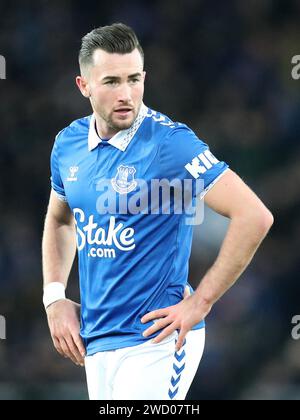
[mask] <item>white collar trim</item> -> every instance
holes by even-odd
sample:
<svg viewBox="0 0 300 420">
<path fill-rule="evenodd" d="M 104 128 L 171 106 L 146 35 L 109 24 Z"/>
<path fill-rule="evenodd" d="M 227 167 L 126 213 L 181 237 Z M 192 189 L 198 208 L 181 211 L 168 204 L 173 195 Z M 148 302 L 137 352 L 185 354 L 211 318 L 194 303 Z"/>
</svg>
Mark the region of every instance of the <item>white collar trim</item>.
<svg viewBox="0 0 300 420">
<path fill-rule="evenodd" d="M 148 107 L 142 103 L 140 111 L 137 117 L 132 125 L 129 129 L 119 131 L 118 133 L 108 140 L 108 143 L 115 147 L 124 152 L 136 133 L 138 129 L 142 123 L 148 112 Z M 99 137 L 96 131 L 95 120 L 95 114 L 93 114 L 90 121 L 89 131 L 88 138 L 88 150 L 90 151 L 96 148 L 102 141 Z"/>
</svg>

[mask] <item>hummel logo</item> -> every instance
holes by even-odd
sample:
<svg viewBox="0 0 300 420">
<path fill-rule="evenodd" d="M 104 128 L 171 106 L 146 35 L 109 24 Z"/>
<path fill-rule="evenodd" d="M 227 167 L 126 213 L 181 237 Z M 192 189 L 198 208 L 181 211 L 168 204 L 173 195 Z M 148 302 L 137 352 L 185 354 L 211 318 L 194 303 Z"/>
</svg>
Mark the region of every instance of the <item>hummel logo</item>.
<svg viewBox="0 0 300 420">
<path fill-rule="evenodd" d="M 78 173 L 79 167 L 77 166 L 73 166 L 69 168 L 70 174 L 71 175 L 67 178 L 67 182 L 68 181 L 72 182 L 77 181 L 77 177 L 74 175 Z"/>
</svg>

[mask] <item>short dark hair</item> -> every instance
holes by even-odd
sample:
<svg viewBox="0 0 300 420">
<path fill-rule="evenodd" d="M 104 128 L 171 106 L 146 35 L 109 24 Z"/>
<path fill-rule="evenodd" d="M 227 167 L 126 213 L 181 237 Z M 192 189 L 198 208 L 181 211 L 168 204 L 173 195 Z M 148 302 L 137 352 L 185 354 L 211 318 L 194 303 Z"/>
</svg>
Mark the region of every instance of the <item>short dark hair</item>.
<svg viewBox="0 0 300 420">
<path fill-rule="evenodd" d="M 93 55 L 95 50 L 101 49 L 109 53 L 114 53 L 125 54 L 130 53 L 137 48 L 144 61 L 144 52 L 133 29 L 126 25 L 121 23 L 115 23 L 109 26 L 105 26 L 94 29 L 83 37 L 81 47 L 79 54 L 79 64 L 81 68 L 84 66 L 93 64 Z"/>
</svg>

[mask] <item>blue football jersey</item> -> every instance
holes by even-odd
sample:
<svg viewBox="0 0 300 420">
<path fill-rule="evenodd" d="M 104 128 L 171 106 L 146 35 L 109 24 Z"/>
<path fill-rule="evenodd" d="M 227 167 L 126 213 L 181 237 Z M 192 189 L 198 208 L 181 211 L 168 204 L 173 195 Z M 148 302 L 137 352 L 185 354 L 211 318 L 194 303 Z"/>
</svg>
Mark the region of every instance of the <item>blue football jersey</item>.
<svg viewBox="0 0 300 420">
<path fill-rule="evenodd" d="M 148 340 L 141 335 L 153 323 L 142 324 L 140 320 L 147 312 L 177 304 L 182 300 L 185 287 L 188 283 L 188 267 L 192 241 L 193 225 L 186 222 L 187 214 L 175 210 L 176 189 L 186 181 L 193 201 L 199 194 L 203 196 L 212 187 L 228 168 L 227 164 L 218 160 L 210 151 L 208 146 L 195 135 L 186 125 L 173 122 L 167 117 L 150 109 L 143 104 L 135 121 L 129 129 L 120 131 L 108 141 L 101 140 L 96 132 L 94 115 L 77 120 L 57 135 L 51 155 L 51 184 L 60 199 L 67 202 L 74 215 L 76 225 L 81 304 L 81 332 L 88 354 L 140 344 Z M 167 196 L 168 205 L 156 194 L 152 196 L 153 185 L 161 180 L 168 182 L 177 181 Z M 204 321 L 193 328 L 204 328 Z M 203 186 L 200 191 L 199 180 Z"/>
</svg>

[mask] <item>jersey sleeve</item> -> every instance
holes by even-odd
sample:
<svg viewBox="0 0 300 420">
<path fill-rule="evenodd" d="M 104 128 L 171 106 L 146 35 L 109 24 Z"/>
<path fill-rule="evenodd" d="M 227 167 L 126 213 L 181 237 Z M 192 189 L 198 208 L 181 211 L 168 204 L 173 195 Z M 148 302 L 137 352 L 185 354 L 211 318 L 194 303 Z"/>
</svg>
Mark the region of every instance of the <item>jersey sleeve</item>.
<svg viewBox="0 0 300 420">
<path fill-rule="evenodd" d="M 177 123 L 175 127 L 170 129 L 170 131 L 162 143 L 160 151 L 160 161 L 164 176 L 169 179 L 191 180 L 192 188 L 194 197 L 200 194 L 201 198 L 210 190 L 226 171 L 229 167 L 227 163 L 218 160 L 211 152 L 208 145 L 198 138 L 195 133 L 184 124 Z"/>
<path fill-rule="evenodd" d="M 51 169 L 51 186 L 54 191 L 59 199 L 66 202 L 67 200 L 63 183 L 60 174 L 58 156 L 58 149 L 57 136 L 52 150 L 50 163 Z"/>
</svg>

